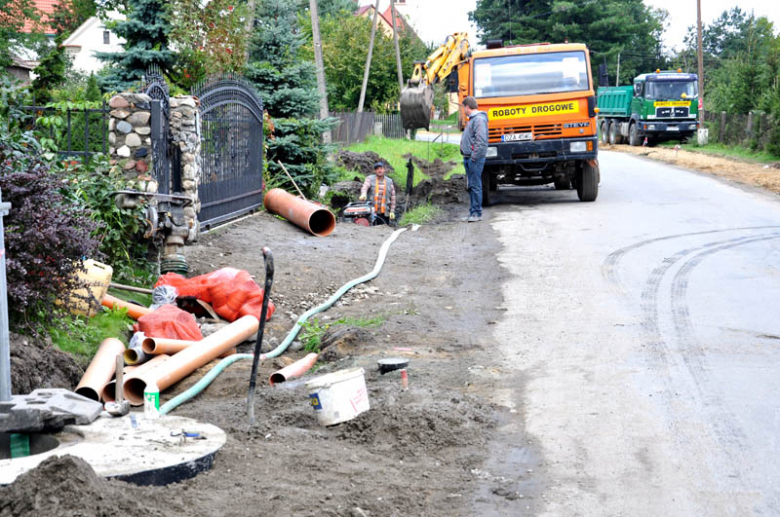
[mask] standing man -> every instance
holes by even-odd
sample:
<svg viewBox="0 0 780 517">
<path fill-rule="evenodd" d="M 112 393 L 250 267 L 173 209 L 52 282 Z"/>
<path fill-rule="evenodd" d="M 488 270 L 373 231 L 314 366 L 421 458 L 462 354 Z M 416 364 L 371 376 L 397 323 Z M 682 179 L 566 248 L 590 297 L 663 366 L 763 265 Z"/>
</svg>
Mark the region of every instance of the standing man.
<svg viewBox="0 0 780 517">
<path fill-rule="evenodd" d="M 376 222 L 380 224 L 386 224 L 395 219 L 396 195 L 393 180 L 385 176 L 385 168 L 383 162 L 378 162 L 374 164 L 375 174 L 367 176 L 361 190 L 359 200 L 364 201 L 370 198 L 375 211 Z"/>
<path fill-rule="evenodd" d="M 467 176 L 467 181 L 470 200 L 470 210 L 467 222 L 477 222 L 482 220 L 482 173 L 486 158 L 488 138 L 488 119 L 487 114 L 478 110 L 478 104 L 474 96 L 467 96 L 463 102 L 464 110 L 469 119 L 468 123 L 462 135 L 460 150 L 464 160 L 464 166 Z"/>
</svg>

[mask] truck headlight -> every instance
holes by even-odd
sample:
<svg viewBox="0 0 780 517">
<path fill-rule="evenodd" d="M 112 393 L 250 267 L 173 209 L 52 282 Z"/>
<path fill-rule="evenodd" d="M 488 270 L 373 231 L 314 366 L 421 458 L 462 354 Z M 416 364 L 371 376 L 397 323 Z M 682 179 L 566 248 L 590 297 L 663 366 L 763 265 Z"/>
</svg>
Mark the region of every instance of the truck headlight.
<svg viewBox="0 0 780 517">
<path fill-rule="evenodd" d="M 697 128 L 697 124 L 691 124 L 689 128 L 689 129 L 694 130 L 698 129 Z"/>
<path fill-rule="evenodd" d="M 570 145 L 570 152 L 585 152 L 586 150 L 586 142 L 582 141 L 578 141 L 580 142 L 571 142 Z"/>
<path fill-rule="evenodd" d="M 656 125 L 652 124 L 647 127 L 648 130 L 655 130 L 655 126 Z"/>
<path fill-rule="evenodd" d="M 487 150 L 486 154 L 486 158 L 493 158 L 498 156 L 498 151 L 497 147 L 488 147 Z"/>
</svg>

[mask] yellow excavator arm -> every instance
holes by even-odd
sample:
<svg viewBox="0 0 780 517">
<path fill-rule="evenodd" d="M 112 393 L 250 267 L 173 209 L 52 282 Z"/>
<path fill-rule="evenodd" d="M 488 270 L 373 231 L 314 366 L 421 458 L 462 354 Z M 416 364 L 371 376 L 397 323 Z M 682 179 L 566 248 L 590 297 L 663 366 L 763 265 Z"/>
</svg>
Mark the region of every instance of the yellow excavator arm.
<svg viewBox="0 0 780 517">
<path fill-rule="evenodd" d="M 408 86 L 402 91 L 400 101 L 402 121 L 405 129 L 429 128 L 433 99 L 433 85 L 446 79 L 456 66 L 468 59 L 469 45 L 466 32 L 459 32 L 448 36 L 444 44 L 438 48 L 424 61 L 415 62 L 415 66 Z"/>
</svg>

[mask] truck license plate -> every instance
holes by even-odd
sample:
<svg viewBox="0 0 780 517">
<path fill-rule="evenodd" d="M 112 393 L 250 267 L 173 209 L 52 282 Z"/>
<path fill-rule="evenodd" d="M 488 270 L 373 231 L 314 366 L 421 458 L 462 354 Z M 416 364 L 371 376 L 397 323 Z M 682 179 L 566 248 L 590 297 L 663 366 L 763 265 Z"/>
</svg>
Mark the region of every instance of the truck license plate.
<svg viewBox="0 0 780 517">
<path fill-rule="evenodd" d="M 506 134 L 501 137 L 504 142 L 517 141 L 524 141 L 533 140 L 533 133 L 529 132 L 525 133 L 520 133 Z"/>
<path fill-rule="evenodd" d="M 678 131 L 678 127 L 676 126 L 668 126 L 667 129 L 669 131 Z"/>
</svg>

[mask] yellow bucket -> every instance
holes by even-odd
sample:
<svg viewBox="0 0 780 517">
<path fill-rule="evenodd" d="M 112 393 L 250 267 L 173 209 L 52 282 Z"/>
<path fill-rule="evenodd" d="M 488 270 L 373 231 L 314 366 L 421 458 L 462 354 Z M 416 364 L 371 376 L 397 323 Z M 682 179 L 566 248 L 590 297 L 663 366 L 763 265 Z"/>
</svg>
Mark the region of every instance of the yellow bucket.
<svg viewBox="0 0 780 517">
<path fill-rule="evenodd" d="M 58 301 L 58 304 L 65 305 L 71 313 L 79 315 L 85 315 L 91 317 L 97 314 L 101 306 L 101 302 L 107 291 L 113 275 L 113 267 L 96 261 L 92 259 L 83 260 L 84 271 L 78 272 L 78 277 L 80 281 L 86 284 L 86 287 L 76 290 L 66 302 Z"/>
</svg>

